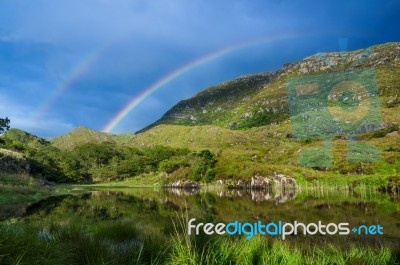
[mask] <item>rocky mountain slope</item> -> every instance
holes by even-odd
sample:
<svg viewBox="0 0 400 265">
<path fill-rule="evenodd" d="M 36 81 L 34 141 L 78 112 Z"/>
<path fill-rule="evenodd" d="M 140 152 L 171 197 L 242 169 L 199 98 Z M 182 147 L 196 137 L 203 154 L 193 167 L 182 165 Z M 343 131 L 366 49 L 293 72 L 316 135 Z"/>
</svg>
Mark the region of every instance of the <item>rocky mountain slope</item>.
<svg viewBox="0 0 400 265">
<path fill-rule="evenodd" d="M 308 57 L 301 61 L 287 64 L 281 69 L 274 73 L 267 73 L 244 76 L 204 90 L 191 98 L 180 102 L 169 110 L 161 119 L 140 132 L 145 131 L 157 125 L 163 124 L 186 125 L 213 125 L 233 129 L 248 128 L 287 121 L 289 117 L 287 90 L 287 82 L 289 78 L 332 73 L 349 72 L 362 69 L 372 69 L 376 71 L 381 103 L 383 107 L 393 108 L 400 106 L 400 43 L 389 43 L 373 46 L 369 48 L 345 53 L 321 53 Z"/>
<path fill-rule="evenodd" d="M 163 117 L 155 123 L 142 130 L 142 132 L 158 124 L 198 125 L 202 125 L 211 124 L 224 126 L 228 117 L 234 114 L 237 109 L 245 108 L 251 99 L 273 79 L 274 73 L 261 73 L 252 75 L 245 75 L 230 81 L 226 81 L 218 85 L 206 89 L 200 92 L 191 98 L 180 102 L 163 115 Z"/>
<path fill-rule="evenodd" d="M 287 83 L 290 78 L 346 73 L 368 69 L 374 71 L 379 97 L 382 129 L 358 135 L 358 141 L 376 146 L 381 152 L 381 160 L 377 163 L 351 163 L 346 159 L 347 145 L 346 136 L 337 136 L 332 143 L 332 166 L 327 170 L 342 174 L 391 174 L 395 175 L 400 173 L 400 138 L 398 133 L 400 118 L 400 43 L 388 43 L 346 53 L 327 53 L 310 56 L 299 62 L 287 64 L 278 72 L 265 74 L 263 82 L 254 82 L 257 87 L 251 88 L 251 79 L 260 80 L 260 75 L 250 76 L 233 80 L 205 90 L 192 97 L 177 104 L 155 123 L 139 133 L 129 141 L 132 146 L 164 145 L 194 149 L 209 148 L 219 155 L 216 167 L 217 176 L 223 178 L 247 178 L 263 172 L 269 174 L 274 171 L 290 175 L 299 174 L 303 176 L 315 177 L 315 172 L 299 167 L 299 154 L 304 150 L 321 147 L 321 142 L 317 139 L 293 140 L 288 101 Z M 245 90 L 232 101 L 229 93 L 229 89 L 237 91 Z"/>
<path fill-rule="evenodd" d="M 400 43 L 389 43 L 347 53 L 334 53 L 318 54 L 308 57 L 301 61 L 284 65 L 282 69 L 274 73 L 265 73 L 245 76 L 208 88 L 189 99 L 180 102 L 172 108 L 159 120 L 136 134 L 113 135 L 80 127 L 67 134 L 48 141 L 34 139 L 27 144 L 43 146 L 51 151 L 51 147 L 61 150 L 68 151 L 88 143 L 99 143 L 110 142 L 119 146 L 138 148 L 150 148 L 159 145 L 177 148 L 187 148 L 193 151 L 200 151 L 206 148 L 210 150 L 216 155 L 215 173 L 216 179 L 243 178 L 249 179 L 257 175 L 270 175 L 276 172 L 286 175 L 311 179 L 325 176 L 325 170 L 330 171 L 334 174 L 375 174 L 388 177 L 400 175 L 400 135 L 399 131 L 400 111 Z M 367 69 L 374 70 L 378 90 L 382 128 L 376 131 L 357 134 L 358 141 L 375 146 L 380 150 L 382 159 L 376 163 L 353 163 L 346 160 L 347 140 L 345 135 L 339 135 L 332 141 L 332 166 L 315 170 L 299 166 L 299 154 L 305 150 L 318 148 L 322 145 L 320 139 L 294 139 L 289 112 L 287 85 L 291 78 L 301 78 L 353 72 Z M 17 144 L 20 132 L 11 134 Z M 20 139 L 31 139 L 28 134 Z"/>
</svg>

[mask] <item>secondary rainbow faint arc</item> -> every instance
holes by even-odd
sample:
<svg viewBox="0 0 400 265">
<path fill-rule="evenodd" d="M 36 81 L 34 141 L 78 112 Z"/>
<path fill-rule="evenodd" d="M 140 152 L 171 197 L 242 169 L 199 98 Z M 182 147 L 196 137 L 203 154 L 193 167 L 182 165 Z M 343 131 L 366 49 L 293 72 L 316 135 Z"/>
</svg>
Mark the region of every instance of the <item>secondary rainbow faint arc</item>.
<svg viewBox="0 0 400 265">
<path fill-rule="evenodd" d="M 268 37 L 261 38 L 237 44 L 223 48 L 200 58 L 185 65 L 171 72 L 155 83 L 141 92 L 140 94 L 136 96 L 122 109 L 118 112 L 116 116 L 112 118 L 102 130 L 104 132 L 111 132 L 127 115 L 131 111 L 139 104 L 150 95 L 160 88 L 184 73 L 200 65 L 218 58 L 224 55 L 243 48 L 258 44 L 281 40 L 285 39 L 289 37 L 293 37 L 292 33 L 291 35 L 285 35 L 272 38 Z"/>
<path fill-rule="evenodd" d="M 87 56 L 81 62 L 76 65 L 62 81 L 53 91 L 49 97 L 37 108 L 35 115 L 37 117 L 39 117 L 50 109 L 55 103 L 71 86 L 75 82 L 83 75 L 88 72 L 91 68 L 98 60 L 103 54 L 103 52 L 107 49 L 103 47 L 91 53 Z"/>
</svg>

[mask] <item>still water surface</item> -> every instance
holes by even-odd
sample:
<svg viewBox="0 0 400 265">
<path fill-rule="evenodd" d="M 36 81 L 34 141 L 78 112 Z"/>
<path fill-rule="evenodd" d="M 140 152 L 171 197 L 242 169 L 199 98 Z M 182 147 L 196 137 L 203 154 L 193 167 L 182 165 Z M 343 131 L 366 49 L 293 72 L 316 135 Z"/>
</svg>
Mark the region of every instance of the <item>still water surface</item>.
<svg viewBox="0 0 400 265">
<path fill-rule="evenodd" d="M 296 244 L 318 244 L 322 242 L 342 245 L 357 243 L 375 247 L 388 246 L 399 252 L 400 246 L 400 196 L 377 192 L 373 189 L 359 192 L 319 188 L 309 188 L 298 191 L 284 191 L 272 194 L 266 191 L 232 190 L 216 189 L 190 190 L 150 188 L 137 188 L 119 187 L 117 188 L 89 188 L 66 195 L 50 197 L 35 203 L 0 205 L 0 219 L 6 223 L 20 223 L 26 225 L 42 226 L 45 232 L 46 227 L 54 224 L 65 225 L 78 224 L 82 227 L 90 228 L 91 226 L 113 224 L 117 222 L 132 222 L 146 231 L 168 235 L 173 232 L 172 222 L 183 215 L 200 221 L 228 223 L 237 220 L 243 222 L 255 222 L 260 220 L 264 223 L 281 221 L 290 222 L 316 223 L 320 220 L 324 223 L 337 223 L 348 222 L 351 227 L 361 225 L 381 225 L 384 229 L 384 235 L 357 235 L 352 233 L 347 236 L 290 236 L 286 241 Z"/>
</svg>

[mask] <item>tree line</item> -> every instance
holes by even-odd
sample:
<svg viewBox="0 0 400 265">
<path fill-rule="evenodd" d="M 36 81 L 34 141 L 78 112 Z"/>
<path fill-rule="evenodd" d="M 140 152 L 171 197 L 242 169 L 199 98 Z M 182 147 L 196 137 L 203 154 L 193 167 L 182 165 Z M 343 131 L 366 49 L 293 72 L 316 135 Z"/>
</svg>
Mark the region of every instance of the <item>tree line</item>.
<svg viewBox="0 0 400 265">
<path fill-rule="evenodd" d="M 169 179 L 189 179 L 201 182 L 209 182 L 215 178 L 215 170 L 216 156 L 208 149 L 197 151 L 193 151 L 186 149 L 163 146 L 154 146 L 141 148 L 119 145 L 114 142 L 95 142 L 82 144 L 71 150 L 61 150 L 55 147 L 48 141 L 18 130 L 11 132 L 3 134 L 0 140 L 0 147 L 22 153 L 28 159 L 30 166 L 30 174 L 58 183 L 67 182 L 77 183 L 99 181 L 112 181 L 121 180 L 149 173 L 162 174 Z"/>
</svg>

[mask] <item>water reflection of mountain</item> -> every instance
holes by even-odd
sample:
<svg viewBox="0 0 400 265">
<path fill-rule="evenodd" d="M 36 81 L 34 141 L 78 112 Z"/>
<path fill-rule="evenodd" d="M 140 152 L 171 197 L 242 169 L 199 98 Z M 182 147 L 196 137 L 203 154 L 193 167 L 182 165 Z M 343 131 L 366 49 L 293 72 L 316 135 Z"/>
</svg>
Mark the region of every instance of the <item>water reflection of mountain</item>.
<svg viewBox="0 0 400 265">
<path fill-rule="evenodd" d="M 285 202 L 289 200 L 295 199 L 297 193 L 296 189 L 286 189 L 276 190 L 262 189 L 258 190 L 252 189 L 218 189 L 216 190 L 206 190 L 205 192 L 213 194 L 220 198 L 251 198 L 252 201 L 257 202 L 270 201 L 276 204 L 280 204 Z M 179 196 L 177 197 L 185 196 L 189 196 L 204 193 L 204 191 L 197 189 L 168 188 L 165 188 L 163 191 L 169 195 Z"/>
<path fill-rule="evenodd" d="M 384 227 L 385 234 L 381 236 L 362 236 L 354 234 L 348 236 L 345 243 L 342 238 L 338 239 L 334 237 L 293 237 L 289 240 L 301 243 L 311 239 L 314 245 L 324 240 L 328 243 L 340 244 L 361 243 L 375 246 L 384 244 L 391 245 L 396 249 L 400 249 L 399 240 L 400 236 L 399 231 L 400 221 L 399 201 L 390 196 L 373 190 L 355 191 L 324 187 L 309 187 L 296 190 L 258 190 L 234 189 L 230 190 L 214 187 L 209 187 L 201 189 L 163 189 L 145 188 L 137 189 L 128 187 L 124 189 L 100 189 L 82 193 L 51 197 L 36 203 L 4 206 L 0 204 L 0 215 L 3 219 L 14 218 L 12 222 L 21 222 L 40 227 L 56 224 L 72 224 L 90 228 L 94 226 L 111 227 L 117 223 L 133 223 L 149 231 L 165 231 L 168 235 L 174 229 L 171 220 L 183 215 L 203 220 L 210 220 L 221 222 L 229 222 L 236 220 L 245 222 L 261 220 L 266 222 L 271 221 L 283 220 L 289 222 L 298 221 L 309 223 L 319 220 L 325 223 L 332 222 L 347 222 L 353 225 L 371 225 L 378 224 Z"/>
</svg>

